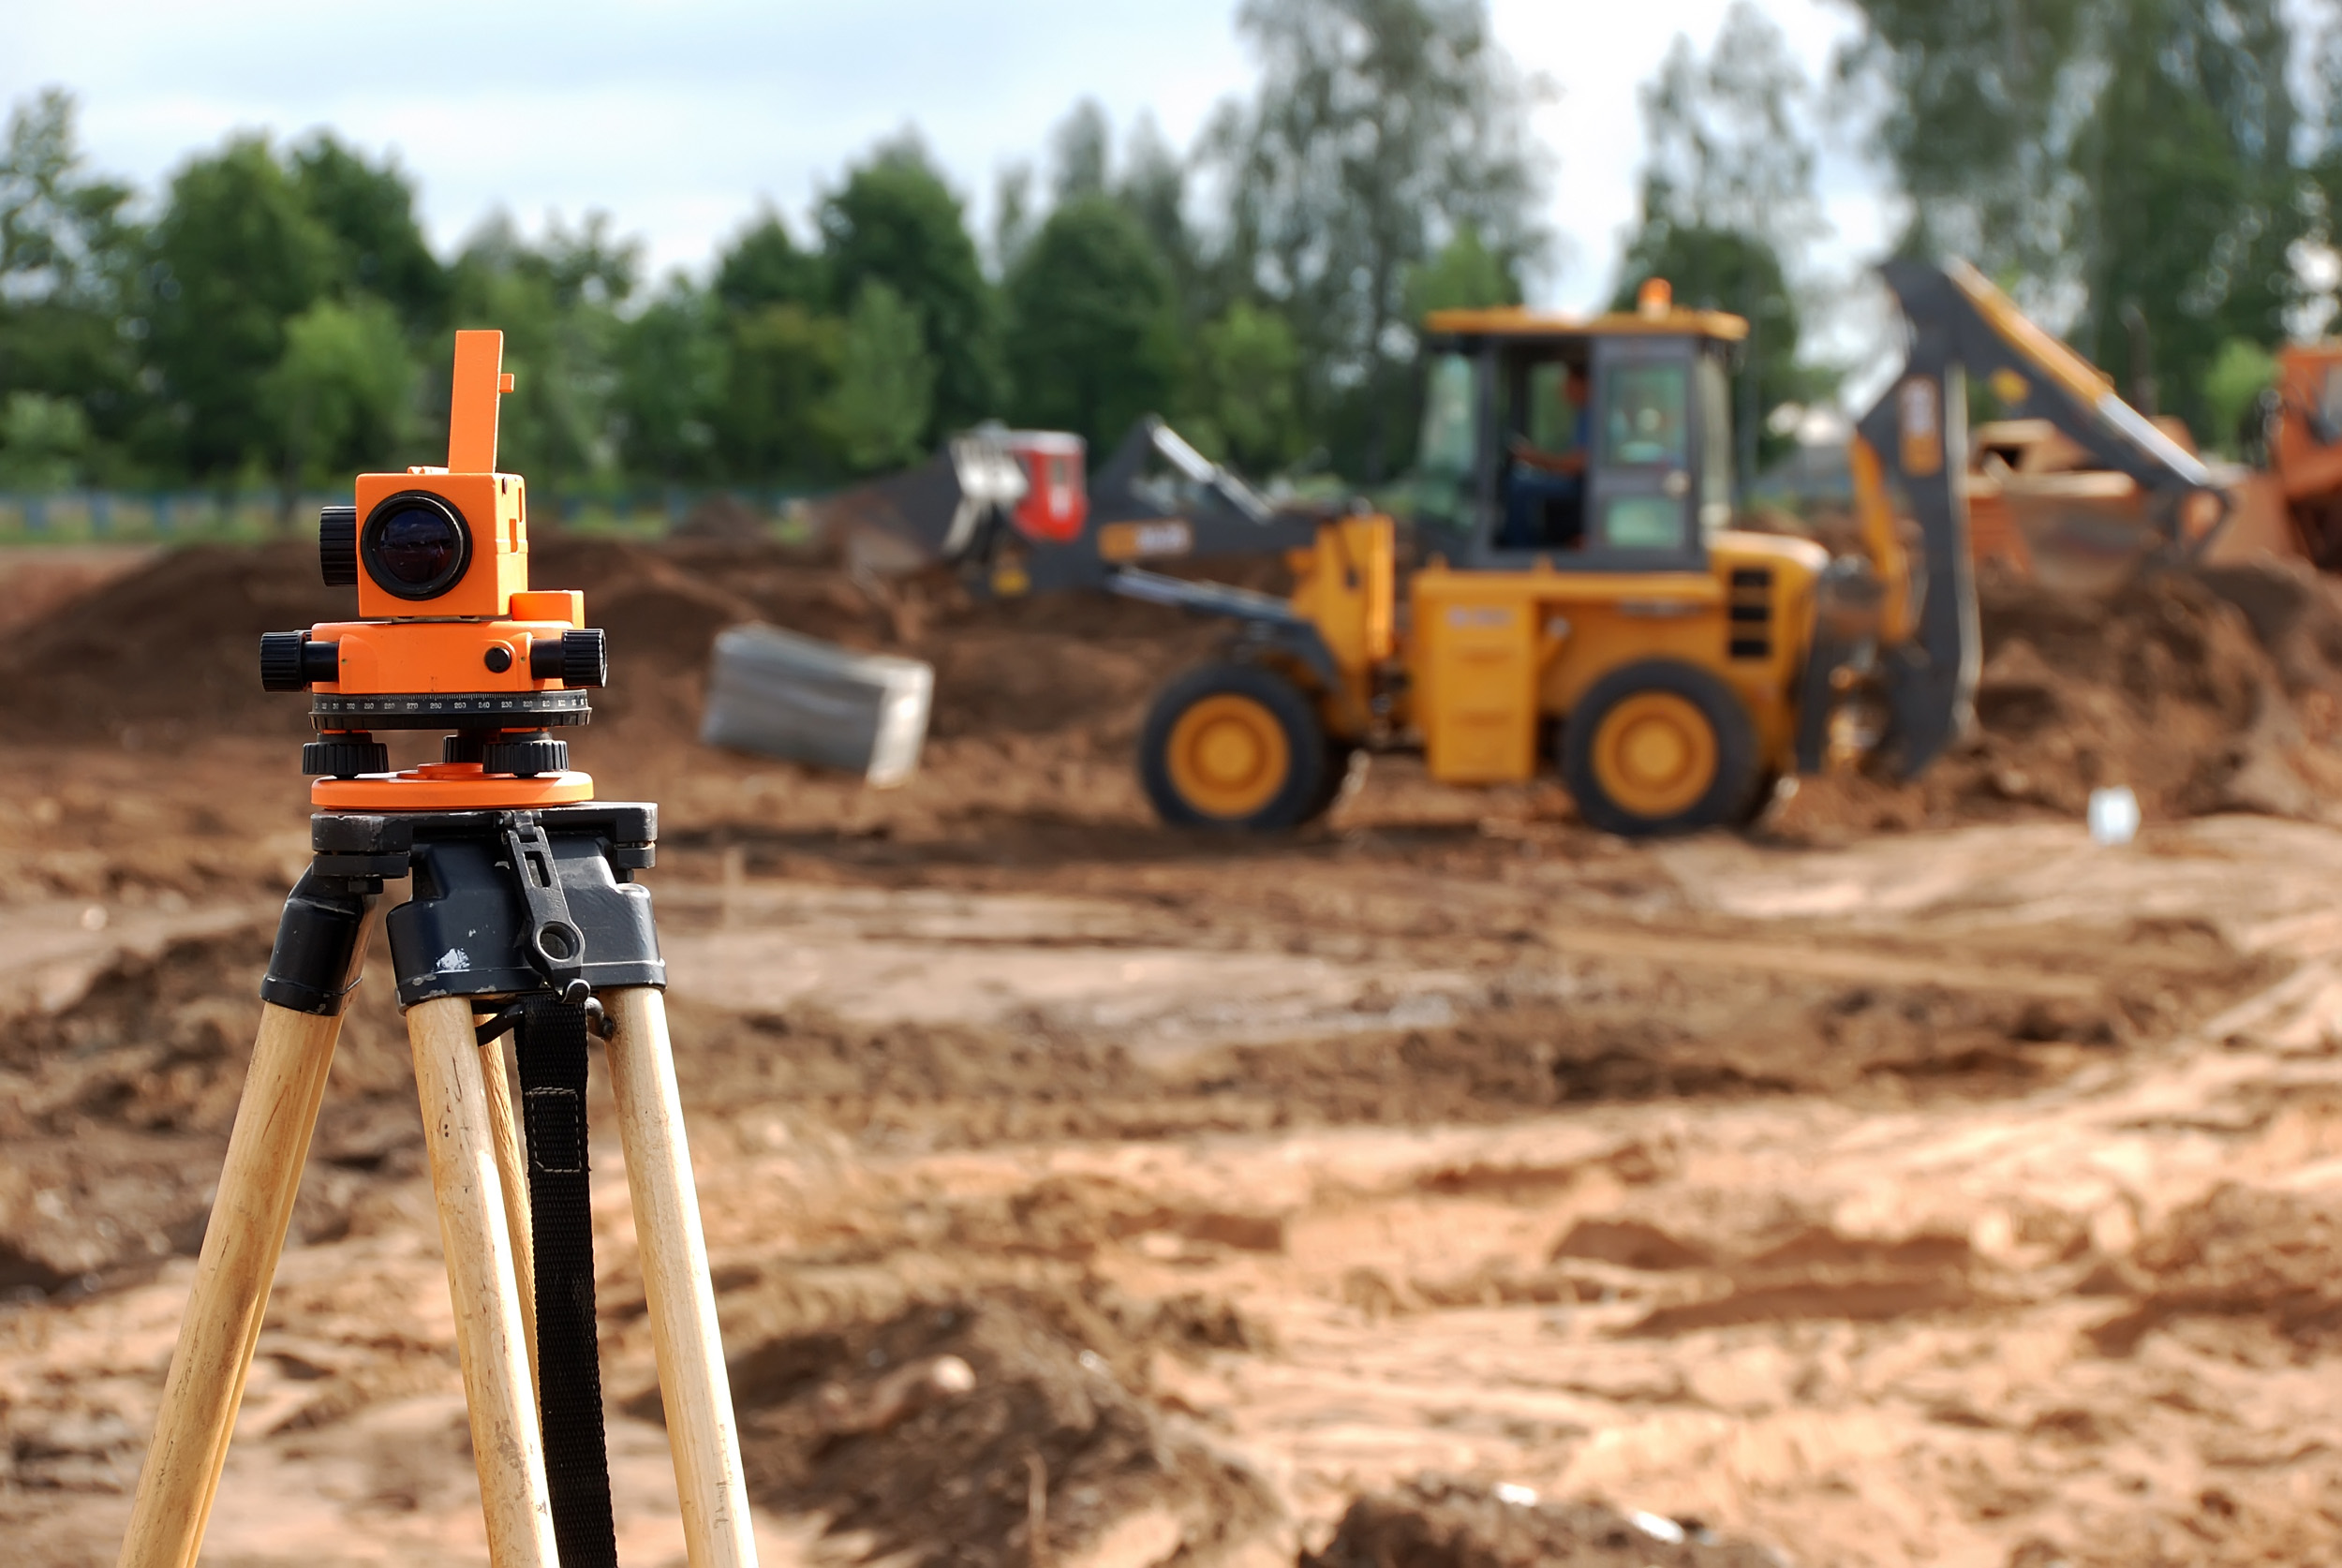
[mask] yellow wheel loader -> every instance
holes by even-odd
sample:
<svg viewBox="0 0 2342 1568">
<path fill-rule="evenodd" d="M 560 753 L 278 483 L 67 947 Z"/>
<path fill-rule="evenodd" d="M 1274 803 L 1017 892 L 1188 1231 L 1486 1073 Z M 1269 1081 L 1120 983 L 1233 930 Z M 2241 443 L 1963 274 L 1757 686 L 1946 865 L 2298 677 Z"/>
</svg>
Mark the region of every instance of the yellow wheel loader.
<svg viewBox="0 0 2342 1568">
<path fill-rule="evenodd" d="M 995 496 L 960 484 L 953 509 L 960 545 L 942 550 L 979 593 L 1031 584 L 1096 588 L 1229 619 L 1236 631 L 1219 660 L 1172 678 L 1145 719 L 1137 762 L 1147 795 L 1166 822 L 1239 829 L 1287 830 L 1326 811 L 1357 750 L 1420 749 L 1432 778 L 1460 785 L 1519 782 L 1555 770 L 1590 824 L 1633 837 L 1744 823 L 1764 807 L 1780 779 L 1856 760 L 1907 777 L 1934 759 L 1969 723 L 1979 641 L 1966 525 L 1966 377 L 1982 377 L 2009 414 L 2049 421 L 2154 494 L 2173 540 L 2199 497 L 2218 512 L 2209 475 L 1971 267 L 1887 266 L 1906 322 L 1908 362 L 1858 427 L 1851 456 L 1862 551 L 1834 559 L 1810 540 L 1734 529 L 1730 375 L 1748 331 L 1738 316 L 1675 307 L 1663 282 L 1647 286 L 1635 311 L 1579 319 L 1513 308 L 1432 313 L 1421 339 L 1426 379 L 1410 569 L 1401 573 L 1397 528 L 1383 515 L 1316 516 L 1280 510 L 1149 421 L 1089 485 L 1087 526 L 1056 539 L 1022 520 L 1017 483 Z M 1154 570 L 1164 557 L 1285 549 L 1297 584 L 1285 599 Z M 1009 460 L 1034 436 L 994 432 Z"/>
<path fill-rule="evenodd" d="M 1331 804 L 1353 749 L 1419 747 L 1432 778 L 1463 785 L 1517 782 L 1556 769 L 1589 823 L 1629 837 L 1743 823 L 1763 808 L 1779 779 L 1858 760 L 1907 777 L 1936 758 L 1968 725 L 1979 656 L 1964 493 L 1966 377 L 1984 377 L 2004 410 L 2051 422 L 2153 494 L 2167 540 L 2198 547 L 2222 505 L 2212 477 L 1971 267 L 1891 263 L 1884 272 L 1906 318 L 1908 362 L 1858 426 L 1851 455 L 1863 552 L 1834 560 L 1810 540 L 1733 529 L 1729 373 L 1747 327 L 1739 317 L 1674 308 L 1662 283 L 1647 288 L 1636 312 L 1576 320 L 1514 309 L 1433 313 L 1424 333 L 1425 396 L 1414 546 L 1424 561 L 1400 582 L 1393 523 L 1378 515 L 1325 520 L 1292 559 L 1298 585 L 1283 601 L 1123 567 L 1104 584 L 1117 592 L 1235 617 L 1241 627 L 1224 659 L 1173 679 L 1147 717 L 1137 760 L 1149 797 L 1166 821 L 1256 829 L 1294 827 Z"/>
</svg>

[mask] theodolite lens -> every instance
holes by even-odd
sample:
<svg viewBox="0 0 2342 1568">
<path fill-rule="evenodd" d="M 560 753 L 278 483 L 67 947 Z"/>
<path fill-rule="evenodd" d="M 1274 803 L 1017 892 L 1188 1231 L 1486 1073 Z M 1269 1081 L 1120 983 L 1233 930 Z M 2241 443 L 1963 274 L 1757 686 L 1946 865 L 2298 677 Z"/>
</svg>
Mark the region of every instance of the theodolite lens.
<svg viewBox="0 0 2342 1568">
<path fill-rule="evenodd" d="M 368 516 L 360 547 L 368 573 L 380 587 L 398 597 L 420 600 L 438 596 L 461 578 L 468 563 L 470 537 L 459 515 L 438 496 L 408 492 L 384 501 Z"/>
</svg>

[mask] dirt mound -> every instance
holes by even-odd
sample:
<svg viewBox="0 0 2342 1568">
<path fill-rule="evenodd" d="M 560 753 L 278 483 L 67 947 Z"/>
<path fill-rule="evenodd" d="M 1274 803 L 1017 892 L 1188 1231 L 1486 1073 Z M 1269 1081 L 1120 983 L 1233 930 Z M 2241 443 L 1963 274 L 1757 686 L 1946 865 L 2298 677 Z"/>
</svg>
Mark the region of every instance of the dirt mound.
<svg viewBox="0 0 2342 1568">
<path fill-rule="evenodd" d="M 751 1495 L 769 1508 L 826 1514 L 833 1532 L 865 1532 L 873 1555 L 922 1565 L 1018 1565 L 1117 1546 L 1137 1549 L 1130 1560 L 1208 1564 L 1260 1536 L 1281 1513 L 1265 1482 L 1130 1391 L 1110 1362 L 1033 1299 L 997 1297 L 915 1307 L 886 1322 L 773 1340 L 736 1361 L 731 1373 Z"/>
<path fill-rule="evenodd" d="M 569 536 L 539 543 L 531 560 L 535 583 L 584 590 L 592 622 L 609 632 L 613 684 L 596 702 L 600 720 L 657 745 L 686 739 L 696 726 L 699 683 L 717 631 L 756 618 L 855 648 L 928 658 L 939 671 L 935 734 L 1033 733 L 1100 725 L 1134 729 L 1135 710 L 1170 663 L 1191 657 L 1220 634 L 1159 607 L 1074 598 L 1038 603 L 974 604 L 948 578 L 858 582 L 809 553 L 763 539 L 692 538 L 654 545 Z M 167 552 L 30 619 L 0 656 L 0 732 L 28 740 L 179 742 L 210 732 L 300 736 L 308 727 L 299 700 L 260 690 L 256 665 L 259 635 L 354 614 L 351 593 L 320 584 L 313 544 L 289 540 L 255 548 L 202 546 Z"/>
<path fill-rule="evenodd" d="M 212 728 L 298 735 L 308 727 L 299 705 L 261 692 L 257 674 L 257 641 L 263 631 L 305 626 L 348 609 L 318 582 L 315 549 L 289 544 L 254 550 L 205 545 L 172 551 L 52 611 L 19 630 L 0 658 L 0 726 L 21 740 L 112 740 L 141 729 L 165 743 Z"/>
<path fill-rule="evenodd" d="M 2333 582 L 2298 566 L 2273 563 L 2157 574 L 2105 602 L 2055 594 L 2028 583 L 1990 584 L 1982 592 L 1983 664 L 1976 697 L 1976 729 L 1914 783 L 1895 786 L 1853 774 L 1809 781 L 1774 816 L 1775 830 L 1792 837 L 1866 829 L 2083 814 L 2091 790 L 2122 785 L 2133 789 L 2149 821 L 2235 809 L 2314 820 L 2342 787 L 2342 595 Z"/>
<path fill-rule="evenodd" d="M 1320 1552 L 1301 1557 L 1302 1568 L 1777 1568 L 1786 1561 L 1767 1547 L 1719 1539 L 1697 1521 L 1623 1513 L 1597 1502 L 1544 1502 L 1533 1492 L 1427 1476 L 1357 1500 L 1346 1511 L 1331 1542 Z"/>
<path fill-rule="evenodd" d="M 271 932 L 258 925 L 228 936 L 173 943 L 153 957 L 125 955 L 96 979 L 81 1000 L 58 1013 L 11 1017 L 0 1033 L 0 1138 L 9 1156 L 0 1170 L 0 1294 L 85 1287 L 126 1278 L 200 1246 L 209 1198 L 242 1090 L 260 1009 L 256 987 L 269 957 Z M 295 1236 L 313 1241 L 348 1231 L 353 1206 L 373 1176 L 412 1175 L 422 1168 L 404 1032 L 367 987 L 369 1001 L 347 1018 L 295 1217 Z M 376 975 L 390 972 L 386 951 L 370 958 Z"/>
</svg>

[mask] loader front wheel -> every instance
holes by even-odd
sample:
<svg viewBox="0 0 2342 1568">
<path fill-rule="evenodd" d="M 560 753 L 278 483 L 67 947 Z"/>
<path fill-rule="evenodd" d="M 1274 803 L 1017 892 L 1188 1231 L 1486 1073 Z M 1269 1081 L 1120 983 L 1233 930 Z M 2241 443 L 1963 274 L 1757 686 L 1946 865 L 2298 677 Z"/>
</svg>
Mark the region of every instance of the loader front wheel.
<svg viewBox="0 0 2342 1568">
<path fill-rule="evenodd" d="M 1564 732 L 1564 776 L 1580 814 L 1593 826 L 1628 837 L 1647 837 L 1742 823 L 1756 787 L 1759 771 L 1753 723 L 1739 698 L 1719 677 L 1692 664 L 1654 658 L 1622 667 L 1593 683 L 1569 716 Z"/>
<path fill-rule="evenodd" d="M 1331 803 L 1322 801 L 1328 749 L 1324 729 L 1309 700 L 1286 679 L 1256 665 L 1228 663 L 1205 666 L 1177 678 L 1157 697 L 1141 732 L 1138 761 L 1141 782 L 1156 812 L 1167 824 L 1271 832 L 1295 828 Z"/>
</svg>

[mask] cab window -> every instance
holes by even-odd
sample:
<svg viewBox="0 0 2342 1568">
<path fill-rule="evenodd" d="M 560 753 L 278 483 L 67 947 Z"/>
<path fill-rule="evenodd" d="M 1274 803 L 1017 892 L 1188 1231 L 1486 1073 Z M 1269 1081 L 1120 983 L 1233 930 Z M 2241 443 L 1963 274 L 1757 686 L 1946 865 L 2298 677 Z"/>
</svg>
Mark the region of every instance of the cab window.
<svg viewBox="0 0 2342 1568">
<path fill-rule="evenodd" d="M 1417 463 L 1417 510 L 1421 521 L 1452 531 L 1467 530 L 1475 498 L 1475 436 L 1474 362 L 1468 356 L 1453 352 L 1435 355 L 1427 372 L 1425 404 Z"/>
<path fill-rule="evenodd" d="M 1558 359 L 1549 359 L 1527 365 L 1524 405 L 1517 423 L 1533 446 L 1549 452 L 1567 452 L 1581 445 L 1583 422 L 1573 394 L 1572 368 Z"/>
<path fill-rule="evenodd" d="M 1608 376 L 1602 423 L 1606 465 L 1616 466 L 1686 466 L 1688 454 L 1688 367 L 1681 362 L 1629 363 L 1613 364 Z"/>
<path fill-rule="evenodd" d="M 1683 508 L 1682 502 L 1665 496 L 1632 495 L 1611 497 L 1604 507 L 1604 540 L 1611 548 L 1625 551 L 1680 551 L 1683 545 Z"/>
</svg>

